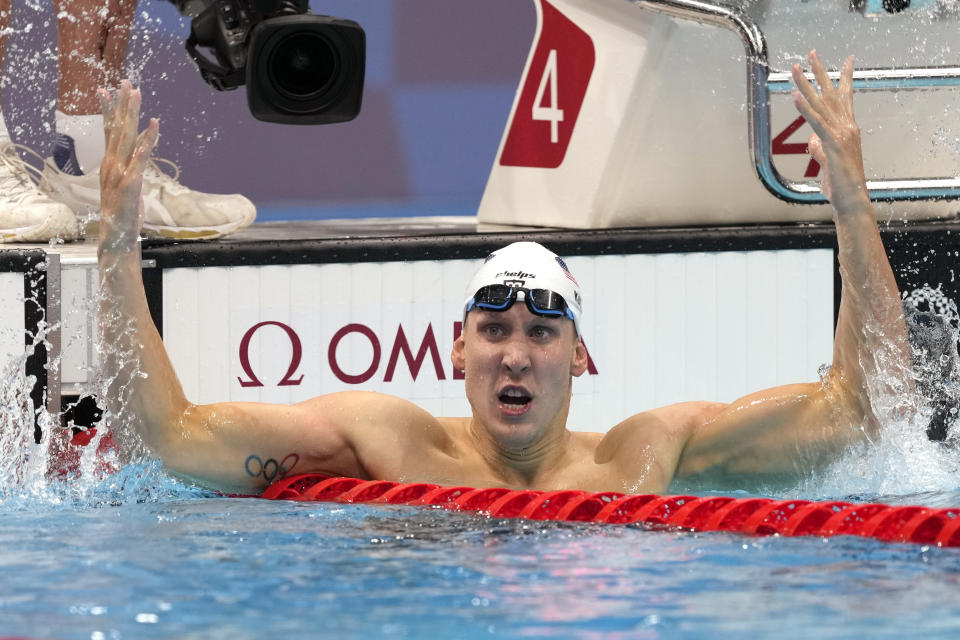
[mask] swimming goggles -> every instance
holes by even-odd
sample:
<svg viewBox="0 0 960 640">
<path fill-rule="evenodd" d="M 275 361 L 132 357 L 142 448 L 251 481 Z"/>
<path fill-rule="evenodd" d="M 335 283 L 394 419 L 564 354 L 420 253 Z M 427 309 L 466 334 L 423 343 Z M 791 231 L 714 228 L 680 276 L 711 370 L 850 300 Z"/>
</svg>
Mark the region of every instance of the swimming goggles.
<svg viewBox="0 0 960 640">
<path fill-rule="evenodd" d="M 483 286 L 475 293 L 473 298 L 466 305 L 465 313 L 475 308 L 496 312 L 505 311 L 511 307 L 517 299 L 518 292 L 524 292 L 524 301 L 530 312 L 538 316 L 553 317 L 567 317 L 575 321 L 574 316 L 563 297 L 556 292 L 546 289 L 528 289 L 499 284 Z"/>
</svg>

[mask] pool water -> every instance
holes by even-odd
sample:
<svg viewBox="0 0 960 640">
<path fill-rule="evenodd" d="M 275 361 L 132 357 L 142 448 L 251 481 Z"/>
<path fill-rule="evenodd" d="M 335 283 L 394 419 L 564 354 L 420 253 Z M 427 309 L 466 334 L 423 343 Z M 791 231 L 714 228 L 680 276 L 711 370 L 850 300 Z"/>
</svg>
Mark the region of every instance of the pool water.
<svg viewBox="0 0 960 640">
<path fill-rule="evenodd" d="M 36 638 L 438 638 L 695 638 L 775 636 L 779 638 L 955 638 L 960 631 L 960 550 L 885 543 L 859 538 L 755 538 L 732 534 L 651 530 L 636 526 L 584 525 L 508 520 L 423 508 L 302 503 L 221 497 L 185 486 L 165 477 L 156 465 L 131 466 L 78 497 L 65 487 L 48 486 L 44 495 L 7 495 L 0 507 L 0 635 Z M 893 502 L 960 506 L 960 492 L 934 492 Z"/>
</svg>

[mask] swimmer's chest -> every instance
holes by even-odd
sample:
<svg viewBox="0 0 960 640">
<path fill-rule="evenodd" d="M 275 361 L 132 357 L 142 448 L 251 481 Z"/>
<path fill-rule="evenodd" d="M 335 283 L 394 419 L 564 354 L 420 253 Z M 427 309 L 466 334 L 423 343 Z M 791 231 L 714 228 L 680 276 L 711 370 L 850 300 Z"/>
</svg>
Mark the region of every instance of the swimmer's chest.
<svg viewBox="0 0 960 640">
<path fill-rule="evenodd" d="M 379 464 L 369 466 L 368 471 L 373 478 L 405 482 L 426 482 L 445 485 L 461 485 L 475 487 L 489 487 L 506 486 L 513 489 L 609 491 L 627 493 L 660 493 L 667 490 L 672 478 L 674 466 L 663 465 L 656 452 L 663 448 L 652 444 L 644 447 L 628 446 L 622 451 L 609 455 L 603 450 L 607 439 L 603 434 L 589 433 L 574 433 L 563 460 L 559 464 L 527 483 L 520 484 L 506 482 L 494 472 L 477 450 L 465 442 L 458 442 L 453 451 L 444 451 L 427 446 L 411 455 L 385 457 Z M 666 458 L 674 458 L 667 451 Z"/>
</svg>

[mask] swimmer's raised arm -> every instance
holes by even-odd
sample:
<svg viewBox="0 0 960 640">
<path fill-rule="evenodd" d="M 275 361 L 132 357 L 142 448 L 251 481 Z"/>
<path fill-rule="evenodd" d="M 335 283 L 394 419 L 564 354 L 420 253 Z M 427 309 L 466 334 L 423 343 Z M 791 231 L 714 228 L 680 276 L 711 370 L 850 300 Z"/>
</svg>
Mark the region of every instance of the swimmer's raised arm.
<svg viewBox="0 0 960 640">
<path fill-rule="evenodd" d="M 878 427 L 876 402 L 882 397 L 909 391 L 909 347 L 898 287 L 881 241 L 864 174 L 859 129 L 854 118 L 852 94 L 853 57 L 846 60 L 838 87 L 833 85 L 815 51 L 810 53 L 810 62 L 820 91 L 813 87 L 797 64 L 793 69 L 795 106 L 815 130 L 808 143 L 812 154 L 824 168 L 823 190 L 834 207 L 842 288 L 831 370 L 821 383 L 793 385 L 755 393 L 729 405 L 716 405 L 704 412 L 703 419 L 694 427 L 678 463 L 678 475 L 687 475 L 712 469 L 731 472 L 792 473 L 805 471 L 808 462 L 820 462 L 833 456 L 847 444 L 869 437 Z"/>
<path fill-rule="evenodd" d="M 875 401 L 913 389 L 909 370 L 911 356 L 900 291 L 879 234 L 875 210 L 869 198 L 863 167 L 859 128 L 854 119 L 852 92 L 853 56 L 848 57 L 844 65 L 839 89 L 835 89 L 816 53 L 812 51 L 810 56 L 817 83 L 823 88 L 820 95 L 803 75 L 799 65 L 793 65 L 793 79 L 799 90 L 794 93 L 794 103 L 815 130 L 808 143 L 812 154 L 825 168 L 823 190 L 835 208 L 839 263 L 842 280 L 841 298 L 834 345 L 833 375 L 844 380 L 868 427 L 876 427 Z"/>
<path fill-rule="evenodd" d="M 131 425 L 168 468 L 225 491 L 256 492 L 284 473 L 317 472 L 364 477 L 378 472 L 368 460 L 393 460 L 415 450 L 423 435 L 395 442 L 396 435 L 412 424 L 429 439 L 437 432 L 429 429 L 431 417 L 406 401 L 375 394 L 348 393 L 332 394 L 292 406 L 249 403 L 192 404 L 188 401 L 150 316 L 142 281 L 138 236 L 142 222 L 141 176 L 158 136 L 158 122 L 153 118 L 144 132 L 137 134 L 141 94 L 124 81 L 115 100 L 102 93 L 106 139 L 105 155 L 101 169 L 101 219 L 99 244 L 101 369 L 109 383 L 104 397 L 114 425 Z M 364 444 L 356 444 L 358 432 L 364 434 Z M 390 431 L 379 435 L 377 428 Z"/>
<path fill-rule="evenodd" d="M 223 453 L 202 445 L 201 437 L 220 433 L 218 418 L 238 432 L 255 433 L 252 424 L 261 420 L 256 408 L 248 410 L 225 408 L 218 412 L 191 405 L 187 400 L 149 313 L 141 276 L 139 234 L 143 219 L 141 191 L 143 172 L 158 136 L 159 126 L 156 119 L 151 119 L 147 129 L 137 136 L 141 93 L 124 80 L 115 100 L 100 90 L 106 138 L 105 153 L 101 168 L 101 217 L 98 256 L 100 271 L 100 308 L 101 370 L 108 384 L 103 398 L 115 424 L 133 426 L 147 445 L 160 456 L 170 468 L 235 488 L 250 488 L 241 481 L 242 465 L 236 464 L 232 474 L 222 460 Z M 282 460 L 293 451 L 292 444 L 275 452 L 251 442 L 244 442 L 249 454 L 264 460 Z M 296 415 L 282 415 L 277 417 L 285 424 L 297 424 Z"/>
</svg>

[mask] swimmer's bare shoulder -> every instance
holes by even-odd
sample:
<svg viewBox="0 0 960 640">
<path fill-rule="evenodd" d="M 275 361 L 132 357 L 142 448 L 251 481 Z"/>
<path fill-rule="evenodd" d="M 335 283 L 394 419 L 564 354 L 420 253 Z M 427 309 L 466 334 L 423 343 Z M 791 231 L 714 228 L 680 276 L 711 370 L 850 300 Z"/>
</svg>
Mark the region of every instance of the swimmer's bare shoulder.
<svg viewBox="0 0 960 640">
<path fill-rule="evenodd" d="M 694 432 L 709 421 L 727 406 L 723 403 L 699 401 L 674 404 L 639 413 L 619 423 L 603 436 L 596 448 L 595 462 L 604 468 L 603 474 L 611 484 L 620 484 L 610 488 L 630 493 L 660 493 L 666 491 L 679 468 L 684 448 Z"/>
<path fill-rule="evenodd" d="M 383 479 L 400 480 L 412 478 L 412 471 L 438 457 L 447 458 L 453 457 L 458 447 L 448 428 L 439 419 L 410 401 L 378 392 L 348 391 L 319 396 L 300 404 L 301 408 L 312 416 L 308 429 L 312 434 L 309 456 L 311 471 L 369 479 Z"/>
</svg>

